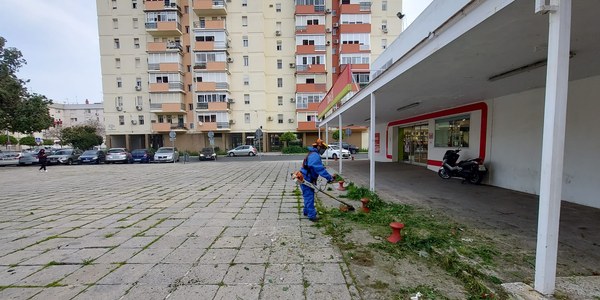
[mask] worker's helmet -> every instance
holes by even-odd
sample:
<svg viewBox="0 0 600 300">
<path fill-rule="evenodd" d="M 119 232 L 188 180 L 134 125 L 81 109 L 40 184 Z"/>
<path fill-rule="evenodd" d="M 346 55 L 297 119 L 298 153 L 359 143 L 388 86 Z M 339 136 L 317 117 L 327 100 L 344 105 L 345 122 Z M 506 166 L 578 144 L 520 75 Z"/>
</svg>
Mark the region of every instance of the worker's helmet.
<svg viewBox="0 0 600 300">
<path fill-rule="evenodd" d="M 318 138 L 312 146 L 315 147 L 322 147 L 320 148 L 325 149 L 329 147 L 324 141 L 319 138 Z"/>
</svg>

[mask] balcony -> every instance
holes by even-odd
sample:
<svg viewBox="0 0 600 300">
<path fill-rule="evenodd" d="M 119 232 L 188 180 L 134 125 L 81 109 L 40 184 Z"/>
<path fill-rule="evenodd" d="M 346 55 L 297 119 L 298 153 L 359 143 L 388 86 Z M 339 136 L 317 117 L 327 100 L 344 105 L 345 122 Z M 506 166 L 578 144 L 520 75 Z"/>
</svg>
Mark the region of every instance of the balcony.
<svg viewBox="0 0 600 300">
<path fill-rule="evenodd" d="M 197 82 L 195 86 L 195 91 L 205 91 L 203 92 L 210 91 L 218 91 L 229 90 L 229 84 L 226 82 Z"/>
<path fill-rule="evenodd" d="M 343 54 L 352 53 L 370 53 L 370 47 L 369 45 L 357 44 L 341 44 L 340 47 L 340 53 L 345 53 Z"/>
<path fill-rule="evenodd" d="M 307 54 L 322 53 L 326 51 L 326 45 L 297 45 L 296 48 L 296 54 Z"/>
<path fill-rule="evenodd" d="M 296 84 L 296 92 L 303 93 L 322 93 L 327 92 L 326 86 L 327 85 L 323 83 L 321 84 L 308 83 L 304 84 Z"/>
<path fill-rule="evenodd" d="M 298 15 L 306 15 L 325 14 L 325 6 L 323 5 L 296 5 L 295 14 Z"/>
<path fill-rule="evenodd" d="M 227 102 L 200 102 L 196 103 L 196 110 L 199 111 L 226 111 L 230 109 L 230 104 Z"/>
<path fill-rule="evenodd" d="M 162 1 L 144 1 L 144 10 L 147 11 L 157 11 L 176 10 L 180 12 L 181 12 L 181 9 L 176 0 L 164 1 L 160 0 Z"/>
<path fill-rule="evenodd" d="M 202 22 L 198 21 L 194 21 L 193 24 L 193 29 L 197 30 L 201 30 L 205 29 L 210 30 L 224 30 L 226 29 L 224 20 L 206 20 Z"/>
<path fill-rule="evenodd" d="M 296 123 L 298 124 L 297 131 L 313 131 L 317 129 L 316 127 L 316 123 L 314 121 L 306 122 L 307 121 L 303 122 L 299 121 Z"/>
<path fill-rule="evenodd" d="M 167 132 L 174 131 L 183 132 L 188 130 L 188 129 L 185 124 L 186 123 L 163 123 L 153 122 L 152 121 L 151 126 L 153 132 Z M 154 121 L 156 120 L 151 120 Z"/>
<path fill-rule="evenodd" d="M 183 68 L 182 64 L 178 63 L 156 63 L 154 64 L 148 64 L 148 70 L 150 71 L 171 72 L 183 72 Z"/>
<path fill-rule="evenodd" d="M 317 111 L 320 103 L 316 102 L 312 102 L 308 103 L 304 102 L 298 102 L 296 105 L 297 112 L 298 111 Z"/>
<path fill-rule="evenodd" d="M 184 50 L 183 49 L 180 43 L 176 42 L 148 42 L 147 45 L 147 52 L 181 52 Z"/>
<path fill-rule="evenodd" d="M 372 24 L 340 24 L 340 32 L 347 33 L 371 33 L 371 28 Z"/>
<path fill-rule="evenodd" d="M 325 34 L 326 30 L 325 25 L 306 25 L 302 26 L 296 26 L 296 34 Z"/>
<path fill-rule="evenodd" d="M 150 106 L 150 112 L 155 113 L 186 113 L 185 109 L 185 105 L 182 103 L 151 103 Z"/>
<path fill-rule="evenodd" d="M 213 71 L 211 72 L 218 71 L 227 71 L 228 69 L 228 64 L 225 62 L 204 62 L 202 63 L 198 63 L 193 66 L 194 71 Z"/>
<path fill-rule="evenodd" d="M 225 0 L 193 0 L 193 9 L 195 13 L 199 16 L 208 16 L 227 15 L 227 5 Z"/>
<path fill-rule="evenodd" d="M 193 51 L 226 51 L 229 47 L 228 42 L 224 41 L 198 41 L 194 42 L 194 47 Z"/>
<path fill-rule="evenodd" d="M 371 11 L 371 2 L 368 2 L 364 1 L 366 2 L 361 2 L 358 4 L 345 4 L 341 5 L 339 13 L 342 14 L 351 14 L 370 13 Z"/>
<path fill-rule="evenodd" d="M 182 27 L 180 23 L 176 21 L 159 21 L 157 22 L 150 22 L 145 24 L 146 31 L 150 34 L 154 36 L 182 36 Z"/>
<path fill-rule="evenodd" d="M 170 82 L 168 83 L 149 83 L 149 90 L 151 93 L 154 92 L 183 92 L 183 88 L 184 86 L 182 82 Z"/>
<path fill-rule="evenodd" d="M 196 131 L 200 132 L 213 131 L 220 131 L 231 130 L 229 121 L 227 122 L 198 122 L 196 127 Z"/>
<path fill-rule="evenodd" d="M 316 73 L 326 73 L 326 66 L 323 64 L 315 64 L 311 65 L 297 65 L 295 70 L 299 73 L 307 74 Z"/>
</svg>

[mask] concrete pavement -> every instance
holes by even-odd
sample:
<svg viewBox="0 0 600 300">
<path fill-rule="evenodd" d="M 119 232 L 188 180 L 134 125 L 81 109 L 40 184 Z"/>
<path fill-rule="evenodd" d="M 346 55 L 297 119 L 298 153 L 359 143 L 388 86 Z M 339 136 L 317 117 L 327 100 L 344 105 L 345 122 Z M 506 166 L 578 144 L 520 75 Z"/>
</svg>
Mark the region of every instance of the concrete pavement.
<svg viewBox="0 0 600 300">
<path fill-rule="evenodd" d="M 360 299 L 358 293 L 339 252 L 323 234 L 301 214 L 299 198 L 292 193 L 295 187 L 288 174 L 299 168 L 300 161 L 260 162 L 209 162 L 185 164 L 50 166 L 47 173 L 39 173 L 36 167 L 1 168 L 0 225 L 0 299 L 300 299 Z"/>
</svg>

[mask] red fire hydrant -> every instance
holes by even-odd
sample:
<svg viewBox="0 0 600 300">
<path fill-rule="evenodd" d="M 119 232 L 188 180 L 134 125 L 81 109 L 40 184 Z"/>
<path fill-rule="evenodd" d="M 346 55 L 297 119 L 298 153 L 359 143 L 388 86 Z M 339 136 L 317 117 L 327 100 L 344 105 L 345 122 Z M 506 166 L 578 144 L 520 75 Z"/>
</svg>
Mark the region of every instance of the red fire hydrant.
<svg viewBox="0 0 600 300">
<path fill-rule="evenodd" d="M 402 240 L 401 231 L 404 227 L 404 224 L 399 222 L 393 222 L 389 224 L 392 229 L 392 233 L 387 239 L 388 241 L 392 243 L 396 243 Z"/>
<path fill-rule="evenodd" d="M 336 189 L 340 191 L 344 191 L 346 190 L 344 186 L 342 185 L 344 185 L 344 181 L 342 180 L 337 182 L 339 183 L 339 187 Z"/>
</svg>

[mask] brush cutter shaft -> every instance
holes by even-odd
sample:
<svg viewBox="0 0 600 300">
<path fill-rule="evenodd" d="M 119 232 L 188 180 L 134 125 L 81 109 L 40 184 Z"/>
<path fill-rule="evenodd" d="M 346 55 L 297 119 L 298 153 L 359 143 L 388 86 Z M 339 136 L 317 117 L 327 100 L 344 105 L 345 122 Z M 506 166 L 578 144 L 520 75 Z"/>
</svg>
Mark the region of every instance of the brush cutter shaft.
<svg viewBox="0 0 600 300">
<path fill-rule="evenodd" d="M 304 180 L 304 179 L 301 172 L 297 172 L 292 174 L 292 179 L 298 184 L 302 184 L 316 191 L 320 192 L 337 201 L 347 206 L 350 211 L 355 210 L 355 208 L 350 204 L 344 201 L 340 200 L 336 197 L 320 189 L 319 189 L 313 184 Z"/>
</svg>

